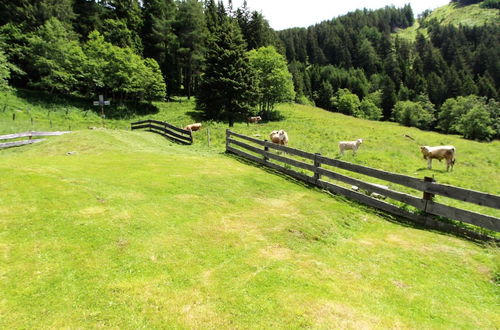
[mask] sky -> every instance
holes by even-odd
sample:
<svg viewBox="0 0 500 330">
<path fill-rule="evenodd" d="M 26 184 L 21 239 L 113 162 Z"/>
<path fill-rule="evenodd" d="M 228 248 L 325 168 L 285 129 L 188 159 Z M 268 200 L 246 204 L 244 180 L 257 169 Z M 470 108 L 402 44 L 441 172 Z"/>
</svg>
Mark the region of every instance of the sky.
<svg viewBox="0 0 500 330">
<path fill-rule="evenodd" d="M 271 27 L 276 30 L 280 30 L 293 27 L 306 27 L 318 23 L 322 21 L 331 19 L 357 9 L 375 9 L 382 8 L 388 5 L 393 5 L 397 7 L 403 7 L 405 4 L 410 3 L 415 16 L 427 9 L 434 9 L 449 3 L 451 0 L 400 0 L 307 0 L 247 0 L 247 5 L 251 11 L 260 11 L 269 22 Z M 242 6 L 244 0 L 233 0 L 233 8 L 235 9 Z M 228 0 L 223 2 L 227 4 Z"/>
</svg>

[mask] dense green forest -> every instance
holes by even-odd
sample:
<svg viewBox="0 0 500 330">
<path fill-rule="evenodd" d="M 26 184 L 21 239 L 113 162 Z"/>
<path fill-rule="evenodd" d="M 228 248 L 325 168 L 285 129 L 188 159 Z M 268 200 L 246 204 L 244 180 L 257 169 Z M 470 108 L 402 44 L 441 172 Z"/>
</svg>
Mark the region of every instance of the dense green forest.
<svg viewBox="0 0 500 330">
<path fill-rule="evenodd" d="M 0 0 L 0 88 L 26 88 L 43 90 L 55 94 L 93 98 L 102 93 L 116 104 L 134 104 L 179 96 L 197 96 L 197 108 L 209 119 L 229 121 L 230 125 L 250 114 L 260 114 L 269 121 L 275 118 L 274 105 L 280 102 L 291 101 L 314 104 L 325 109 L 373 120 L 393 120 L 409 126 L 460 134 L 470 139 L 489 140 L 500 136 L 500 23 L 471 26 L 442 25 L 429 18 L 429 10 L 416 18 L 411 7 L 396 8 L 391 6 L 376 10 L 359 10 L 309 27 L 273 31 L 260 11 L 251 11 L 246 2 L 240 9 L 212 0 L 60 0 L 18 1 Z M 418 32 L 415 41 L 399 38 L 395 32 L 413 26 L 417 21 L 426 33 Z M 458 7 L 480 2 L 483 9 L 498 12 L 498 0 L 476 1 L 451 1 Z"/>
</svg>

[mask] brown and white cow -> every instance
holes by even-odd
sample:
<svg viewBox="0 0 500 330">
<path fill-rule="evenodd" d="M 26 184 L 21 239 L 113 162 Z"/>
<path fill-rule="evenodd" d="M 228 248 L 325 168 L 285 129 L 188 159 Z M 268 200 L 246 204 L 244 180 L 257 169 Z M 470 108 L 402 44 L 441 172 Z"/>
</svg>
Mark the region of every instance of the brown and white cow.
<svg viewBox="0 0 500 330">
<path fill-rule="evenodd" d="M 428 163 L 428 169 L 432 169 L 432 159 L 438 159 L 440 162 L 442 159 L 446 159 L 447 171 L 452 170 L 455 162 L 455 156 L 456 148 L 453 146 L 433 146 L 435 147 L 427 146 L 421 146 L 420 148 L 424 159 L 426 159 Z"/>
</svg>

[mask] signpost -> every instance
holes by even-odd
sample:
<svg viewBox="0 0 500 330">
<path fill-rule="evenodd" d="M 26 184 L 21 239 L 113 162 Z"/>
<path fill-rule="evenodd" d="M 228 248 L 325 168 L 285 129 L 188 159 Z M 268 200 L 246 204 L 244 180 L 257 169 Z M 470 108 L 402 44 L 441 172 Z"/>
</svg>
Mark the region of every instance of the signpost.
<svg viewBox="0 0 500 330">
<path fill-rule="evenodd" d="M 101 106 L 101 114 L 103 126 L 104 128 L 104 120 L 105 116 L 104 111 L 104 105 L 110 106 L 110 101 L 104 101 L 104 99 L 103 95 L 99 95 L 99 101 L 93 101 L 93 105 L 96 106 Z"/>
</svg>

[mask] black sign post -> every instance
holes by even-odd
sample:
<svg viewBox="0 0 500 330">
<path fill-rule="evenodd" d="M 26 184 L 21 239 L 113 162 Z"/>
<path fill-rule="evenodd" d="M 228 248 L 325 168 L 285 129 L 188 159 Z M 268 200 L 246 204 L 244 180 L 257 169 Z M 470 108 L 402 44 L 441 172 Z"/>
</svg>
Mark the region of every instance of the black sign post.
<svg viewBox="0 0 500 330">
<path fill-rule="evenodd" d="M 104 111 L 104 105 L 108 106 L 110 105 L 110 101 L 104 101 L 104 99 L 103 95 L 99 95 L 99 101 L 93 101 L 93 105 L 96 106 L 101 106 L 101 115 L 103 126 L 104 128 L 104 120 L 105 116 Z"/>
</svg>

